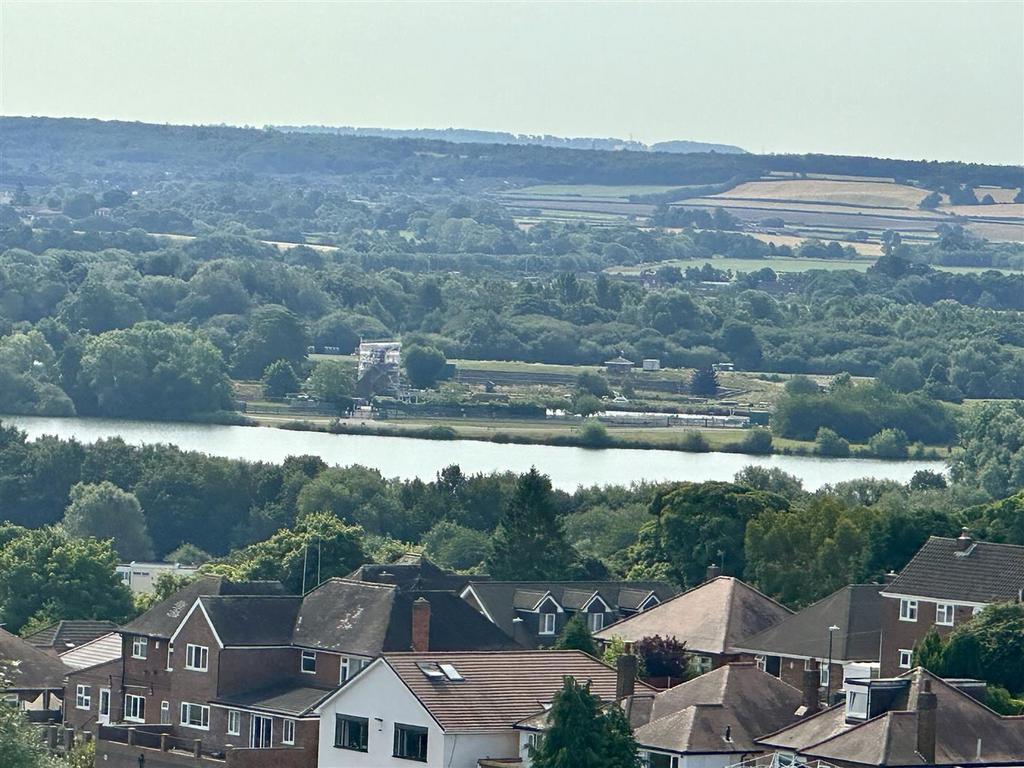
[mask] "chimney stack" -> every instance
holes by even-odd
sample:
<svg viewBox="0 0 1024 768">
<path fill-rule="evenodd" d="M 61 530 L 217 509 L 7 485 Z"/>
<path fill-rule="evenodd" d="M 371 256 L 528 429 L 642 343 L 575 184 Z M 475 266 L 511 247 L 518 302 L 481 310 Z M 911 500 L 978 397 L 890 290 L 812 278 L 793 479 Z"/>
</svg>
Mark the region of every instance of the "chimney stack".
<svg viewBox="0 0 1024 768">
<path fill-rule="evenodd" d="M 710 581 L 720 576 L 722 572 L 720 567 L 714 563 L 713 563 L 707 567 L 706 576 L 706 581 Z"/>
<path fill-rule="evenodd" d="M 816 713 L 820 710 L 820 698 L 819 694 L 820 682 L 820 678 L 819 663 L 815 660 L 811 660 L 812 668 L 803 670 L 802 687 L 803 699 L 802 704 L 803 716 L 808 717 Z"/>
<path fill-rule="evenodd" d="M 963 527 L 960 535 L 956 541 L 956 547 L 958 552 L 964 552 L 969 549 L 973 542 L 973 540 L 970 534 L 970 529 L 966 527 Z"/>
<path fill-rule="evenodd" d="M 419 597 L 412 604 L 412 634 L 411 642 L 412 650 L 419 652 L 429 652 L 429 646 L 431 608 L 430 604 L 425 598 Z"/>
<path fill-rule="evenodd" d="M 635 692 L 635 684 L 638 666 L 637 658 L 629 652 L 618 657 L 616 665 L 617 669 L 616 696 L 617 702 L 633 696 Z"/>
<path fill-rule="evenodd" d="M 937 697 L 931 690 L 931 681 L 926 678 L 921 680 L 917 698 L 917 751 L 923 759 L 926 764 L 930 765 L 935 763 L 937 726 L 936 719 Z"/>
<path fill-rule="evenodd" d="M 893 570 L 889 570 L 884 576 L 884 582 L 887 586 L 891 584 L 898 578 L 899 574 Z"/>
</svg>

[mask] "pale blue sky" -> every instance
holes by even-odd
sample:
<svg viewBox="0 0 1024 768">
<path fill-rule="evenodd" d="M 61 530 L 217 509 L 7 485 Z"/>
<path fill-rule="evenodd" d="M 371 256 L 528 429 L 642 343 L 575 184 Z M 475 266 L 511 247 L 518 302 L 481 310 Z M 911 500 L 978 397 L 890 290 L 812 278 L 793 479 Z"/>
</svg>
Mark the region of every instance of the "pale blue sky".
<svg viewBox="0 0 1024 768">
<path fill-rule="evenodd" d="M 173 123 L 316 124 L 398 127 L 458 127 L 565 135 L 618 136 L 648 141 L 688 139 L 738 144 L 752 151 L 832 153 L 1024 163 L 1024 1 L 986 2 L 447 3 L 235 2 L 27 2 L 0 0 L 0 113 L 111 118 Z"/>
</svg>

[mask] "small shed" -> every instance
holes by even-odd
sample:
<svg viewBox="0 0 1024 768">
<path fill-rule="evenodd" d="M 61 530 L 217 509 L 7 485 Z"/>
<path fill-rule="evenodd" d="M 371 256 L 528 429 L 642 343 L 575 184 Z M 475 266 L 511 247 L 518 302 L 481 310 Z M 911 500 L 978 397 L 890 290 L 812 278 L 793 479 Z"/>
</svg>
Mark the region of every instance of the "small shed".
<svg viewBox="0 0 1024 768">
<path fill-rule="evenodd" d="M 606 373 L 614 375 L 625 375 L 631 373 L 634 367 L 634 363 L 620 355 L 612 360 L 605 361 Z"/>
<path fill-rule="evenodd" d="M 656 371 L 660 370 L 660 359 L 656 358 L 645 358 L 642 362 L 642 367 L 643 371 Z"/>
</svg>

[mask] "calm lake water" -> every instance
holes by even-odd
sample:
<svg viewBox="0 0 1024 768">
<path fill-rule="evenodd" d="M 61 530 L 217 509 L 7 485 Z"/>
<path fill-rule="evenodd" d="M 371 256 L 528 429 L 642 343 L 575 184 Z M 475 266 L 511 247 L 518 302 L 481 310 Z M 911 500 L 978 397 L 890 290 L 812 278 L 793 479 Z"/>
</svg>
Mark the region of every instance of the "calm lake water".
<svg viewBox="0 0 1024 768">
<path fill-rule="evenodd" d="M 866 477 L 884 478 L 906 483 L 917 469 L 944 470 L 942 461 L 887 461 L 868 459 L 824 459 L 794 456 L 757 456 L 721 453 L 688 453 L 654 450 L 616 449 L 593 450 L 569 447 L 499 444 L 474 441 L 436 441 L 399 437 L 362 436 L 290 431 L 273 428 L 131 421 L 107 419 L 0 416 L 1 422 L 18 426 L 33 438 L 46 434 L 87 443 L 117 435 L 132 445 L 166 443 L 212 455 L 256 461 L 279 462 L 291 455 L 315 454 L 330 464 L 343 465 L 360 464 L 378 469 L 384 476 L 430 480 L 445 466 L 456 463 L 467 473 L 498 471 L 525 472 L 533 465 L 550 476 L 555 487 L 570 491 L 581 485 L 625 485 L 640 481 L 688 481 L 729 480 L 747 464 L 779 468 L 800 478 L 809 491 L 826 484 Z"/>
</svg>

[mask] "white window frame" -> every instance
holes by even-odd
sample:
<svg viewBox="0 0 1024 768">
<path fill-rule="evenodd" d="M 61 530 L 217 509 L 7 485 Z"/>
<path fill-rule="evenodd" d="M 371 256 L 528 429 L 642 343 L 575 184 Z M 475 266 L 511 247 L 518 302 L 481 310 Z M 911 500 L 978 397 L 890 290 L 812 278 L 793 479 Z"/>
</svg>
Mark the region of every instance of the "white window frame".
<svg viewBox="0 0 1024 768">
<path fill-rule="evenodd" d="M 227 724 L 226 731 L 228 735 L 235 736 L 241 736 L 241 711 L 237 710 L 231 709 L 227 711 Z"/>
<path fill-rule="evenodd" d="M 315 651 L 304 650 L 301 652 L 300 671 L 304 674 L 316 674 L 317 659 L 317 655 Z M 312 660 L 312 669 L 307 669 L 306 664 L 308 660 Z"/>
<path fill-rule="evenodd" d="M 127 693 L 124 697 L 124 713 L 123 718 L 126 722 L 145 723 L 145 707 L 146 697 L 140 695 Z"/>
<path fill-rule="evenodd" d="M 296 720 L 292 719 L 284 719 L 282 726 L 282 739 L 281 743 L 284 745 L 295 745 Z"/>
<path fill-rule="evenodd" d="M 185 669 L 192 671 L 207 672 L 209 667 L 209 647 L 195 644 L 187 644 L 186 649 L 186 658 Z"/>
<path fill-rule="evenodd" d="M 180 726 L 192 729 L 208 731 L 210 718 L 210 706 L 183 701 L 180 705 Z M 194 710 L 198 710 L 199 714 L 199 724 L 193 723 L 191 717 Z"/>
<path fill-rule="evenodd" d="M 91 685 L 81 684 L 76 685 L 76 691 L 75 708 L 81 710 L 87 710 L 91 709 Z"/>
<path fill-rule="evenodd" d="M 898 649 L 898 665 L 900 669 L 910 669 L 912 665 L 912 657 L 913 651 L 910 649 Z M 906 663 L 904 663 L 904 659 L 906 659 Z"/>
<path fill-rule="evenodd" d="M 828 663 L 821 663 L 819 666 L 819 686 L 827 688 L 830 684 L 830 667 Z"/>
<path fill-rule="evenodd" d="M 705 674 L 708 672 L 712 671 L 714 662 L 711 656 L 698 654 L 693 656 L 693 668 L 700 674 Z"/>
<path fill-rule="evenodd" d="M 936 603 L 936 615 L 935 624 L 939 626 L 954 626 L 955 620 L 955 604 L 951 603 Z M 940 612 L 943 618 L 940 621 Z"/>
<path fill-rule="evenodd" d="M 165 700 L 161 701 L 160 710 L 160 725 L 171 725 L 172 723 L 170 711 L 170 702 Z"/>
<path fill-rule="evenodd" d="M 140 636 L 134 636 L 132 644 L 132 658 L 144 660 L 147 659 L 148 653 L 148 637 Z"/>
<path fill-rule="evenodd" d="M 767 659 L 766 655 L 759 654 L 755 656 L 755 665 L 761 672 L 766 672 L 767 663 Z"/>
<path fill-rule="evenodd" d="M 351 658 L 348 656 L 341 656 L 339 666 L 339 684 L 345 684 L 351 677 Z"/>
<path fill-rule="evenodd" d="M 919 611 L 919 602 L 915 600 L 903 598 L 900 601 L 900 621 L 911 622 L 917 622 Z"/>
<path fill-rule="evenodd" d="M 554 635 L 556 630 L 557 622 L 557 615 L 554 613 L 542 613 L 540 619 L 539 635 Z"/>
<path fill-rule="evenodd" d="M 589 612 L 587 622 L 589 632 L 594 633 L 600 631 L 604 628 L 604 613 L 600 612 L 590 613 Z"/>
</svg>

